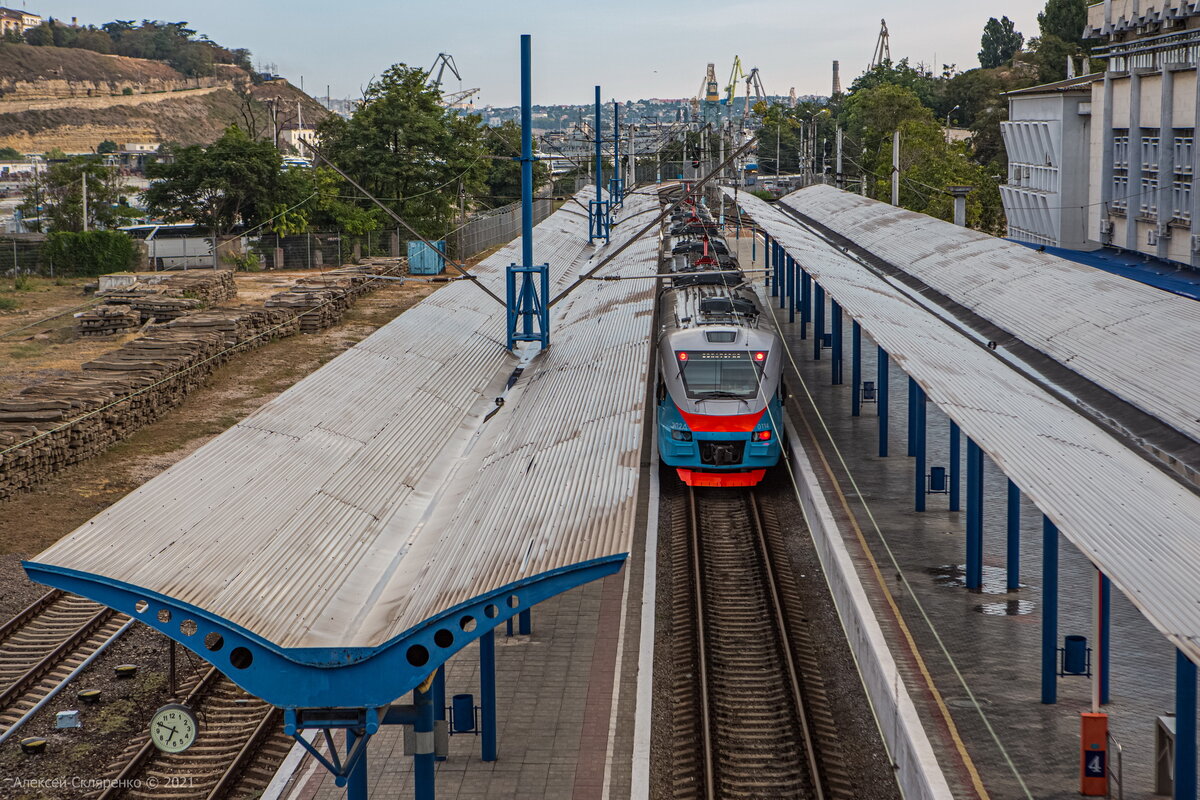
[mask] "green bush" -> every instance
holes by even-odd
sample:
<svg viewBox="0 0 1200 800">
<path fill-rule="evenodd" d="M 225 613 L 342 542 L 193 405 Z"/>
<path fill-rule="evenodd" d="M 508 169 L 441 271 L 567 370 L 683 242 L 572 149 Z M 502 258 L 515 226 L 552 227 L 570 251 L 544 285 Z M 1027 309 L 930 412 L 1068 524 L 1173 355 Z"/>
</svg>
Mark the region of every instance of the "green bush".
<svg viewBox="0 0 1200 800">
<path fill-rule="evenodd" d="M 135 269 L 137 262 L 137 247 L 130 237 L 118 231 L 101 231 L 82 232 L 56 232 L 50 233 L 43 247 L 42 262 L 52 264 L 56 273 L 82 276 L 93 276 Z"/>
<path fill-rule="evenodd" d="M 31 291 L 33 288 L 33 283 L 30 276 L 23 274 L 17 274 L 14 278 L 14 289 L 17 291 Z"/>
<path fill-rule="evenodd" d="M 20 304 L 15 298 L 7 297 L 0 297 L 0 311 L 16 310 Z"/>
</svg>

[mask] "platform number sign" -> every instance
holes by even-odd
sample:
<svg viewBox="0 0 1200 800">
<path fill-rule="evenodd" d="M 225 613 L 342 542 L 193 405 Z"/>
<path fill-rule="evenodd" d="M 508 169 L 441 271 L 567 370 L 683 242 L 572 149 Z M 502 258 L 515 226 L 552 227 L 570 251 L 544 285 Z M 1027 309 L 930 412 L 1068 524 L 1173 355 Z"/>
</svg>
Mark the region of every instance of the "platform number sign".
<svg viewBox="0 0 1200 800">
<path fill-rule="evenodd" d="M 196 718 L 190 708 L 181 704 L 169 704 L 160 708 L 153 714 L 150 724 L 150 739 L 159 750 L 169 753 L 179 753 L 189 748 L 196 741 L 198 730 Z"/>
<path fill-rule="evenodd" d="M 1102 778 L 1106 777 L 1106 765 L 1105 763 L 1106 751 L 1102 750 L 1087 752 L 1084 757 L 1084 776 L 1088 778 Z"/>
</svg>

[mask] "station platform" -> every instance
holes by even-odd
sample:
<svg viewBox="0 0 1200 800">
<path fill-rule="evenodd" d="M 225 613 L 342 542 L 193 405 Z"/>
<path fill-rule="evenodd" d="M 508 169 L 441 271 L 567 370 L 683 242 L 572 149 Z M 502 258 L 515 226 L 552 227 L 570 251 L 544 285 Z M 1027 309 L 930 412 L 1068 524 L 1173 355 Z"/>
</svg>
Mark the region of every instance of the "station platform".
<svg viewBox="0 0 1200 800">
<path fill-rule="evenodd" d="M 643 542 L 637 542 L 623 572 L 546 600 L 534 609 L 531 635 L 506 635 L 502 627 L 496 638 L 496 678 L 499 725 L 497 762 L 481 762 L 479 739 L 471 734 L 450 736 L 448 758 L 436 764 L 436 797 L 451 800 L 499 800 L 503 798 L 593 798 L 630 796 L 633 722 L 637 674 Z M 395 726 L 378 734 L 372 744 L 372 762 L 367 779 L 370 799 L 413 796 L 413 758 L 404 754 L 402 732 Z M 280 777 L 266 796 L 285 800 L 339 800 L 346 795 L 326 771 L 310 759 Z M 479 692 L 478 659 L 468 652 L 452 658 L 446 666 L 446 695 Z"/>
<path fill-rule="evenodd" d="M 965 589 L 965 510 L 949 512 L 947 494 L 929 494 L 926 512 L 913 511 L 914 460 L 907 456 L 906 402 L 908 377 L 894 361 L 889 372 L 889 457 L 879 458 L 877 405 L 864 403 L 860 417 L 851 417 L 851 385 L 847 358 L 845 384 L 832 385 L 830 353 L 814 361 L 812 337 L 801 339 L 800 314 L 792 324 L 759 280 L 759 292 L 790 350 L 788 412 L 840 531 L 954 798 L 1079 798 L 1080 713 L 1091 711 L 1091 680 L 1086 677 L 1059 677 L 1057 704 L 1041 704 L 1041 596 L 1042 538 L 1041 511 L 1023 496 L 1021 506 L 1020 589 L 1006 590 L 1006 507 L 1009 483 L 1000 468 L 984 455 L 983 588 L 977 592 Z M 1174 715 L 1176 650 L 1119 591 L 1111 592 L 1111 702 L 1101 708 L 1109 717 L 1113 795 L 1132 800 L 1154 797 L 1158 719 Z M 1092 609 L 1096 570 L 1085 556 L 1059 535 L 1059 635 L 1084 635 L 1094 647 Z M 927 404 L 928 465 L 949 467 L 950 422 L 933 403 Z M 862 375 L 875 379 L 877 349 L 863 330 Z M 737 241 L 743 267 L 752 263 L 750 238 Z M 851 341 L 851 322 L 845 319 L 843 341 Z M 763 266 L 761 241 L 753 264 Z"/>
</svg>

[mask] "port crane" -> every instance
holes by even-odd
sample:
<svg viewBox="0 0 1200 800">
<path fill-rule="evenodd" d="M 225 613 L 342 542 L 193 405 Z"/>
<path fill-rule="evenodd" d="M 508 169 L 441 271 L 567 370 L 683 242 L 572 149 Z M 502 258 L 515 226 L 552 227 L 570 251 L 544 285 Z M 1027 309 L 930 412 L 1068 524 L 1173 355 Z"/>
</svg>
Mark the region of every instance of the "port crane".
<svg viewBox="0 0 1200 800">
<path fill-rule="evenodd" d="M 438 53 L 433 64 L 426 74 L 429 87 L 440 91 L 445 71 L 449 69 L 452 75 L 461 83 L 462 79 L 452 55 L 447 53 Z M 445 107 L 463 106 L 467 100 L 479 92 L 479 87 L 448 94 L 443 94 L 442 103 Z M 436 68 L 436 76 L 433 75 Z"/>
<path fill-rule="evenodd" d="M 726 96 L 721 102 L 730 109 L 731 114 L 734 104 L 738 82 L 746 77 L 746 74 L 739 56 L 735 55 L 728 83 L 726 87 Z"/>
</svg>

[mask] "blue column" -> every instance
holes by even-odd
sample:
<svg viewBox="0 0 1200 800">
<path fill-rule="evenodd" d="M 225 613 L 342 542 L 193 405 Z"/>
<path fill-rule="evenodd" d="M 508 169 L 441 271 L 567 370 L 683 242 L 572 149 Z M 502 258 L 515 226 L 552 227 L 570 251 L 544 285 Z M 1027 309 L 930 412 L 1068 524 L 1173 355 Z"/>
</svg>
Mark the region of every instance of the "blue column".
<svg viewBox="0 0 1200 800">
<path fill-rule="evenodd" d="M 1176 720 L 1174 800 L 1197 800 L 1197 743 L 1196 718 L 1197 709 L 1196 666 L 1183 652 L 1176 650 L 1176 697 L 1175 710 Z"/>
<path fill-rule="evenodd" d="M 757 233 L 751 229 L 751 241 L 752 247 L 751 266 L 754 266 L 754 264 L 757 259 Z"/>
<path fill-rule="evenodd" d="M 365 751 L 349 775 L 346 787 L 347 791 L 347 800 L 368 800 L 367 761 L 367 755 Z M 348 757 L 358 738 L 354 731 L 346 728 L 346 737 L 345 744 L 346 754 Z"/>
<path fill-rule="evenodd" d="M 801 290 L 800 305 L 801 319 L 800 338 L 804 340 L 807 336 L 807 326 L 811 319 L 811 309 L 812 287 L 814 282 L 807 271 L 802 271 L 801 276 Z"/>
<path fill-rule="evenodd" d="M 857 320 L 852 320 L 852 329 L 851 357 L 852 365 L 852 390 L 851 413 L 854 417 L 860 416 L 861 406 L 861 399 L 860 395 L 862 378 L 861 357 L 861 326 Z"/>
<path fill-rule="evenodd" d="M 764 231 L 763 236 L 763 253 L 764 275 L 765 285 L 773 291 L 771 293 L 773 297 L 777 292 L 777 285 L 772 281 L 771 264 L 772 241 L 770 235 Z"/>
<path fill-rule="evenodd" d="M 623 185 L 621 179 L 621 173 L 619 115 L 619 101 L 613 101 L 614 115 L 614 137 L 613 150 L 614 154 L 613 175 L 610 193 L 613 204 L 621 204 L 623 200 Z"/>
<path fill-rule="evenodd" d="M 917 385 L 914 380 L 910 377 L 908 381 L 908 406 L 907 449 L 906 454 L 909 458 L 915 456 L 915 448 L 916 394 Z"/>
<path fill-rule="evenodd" d="M 1057 671 L 1058 641 L 1057 625 L 1058 619 L 1058 531 L 1056 525 L 1043 515 L 1043 537 L 1042 604 L 1043 608 L 1041 668 L 1041 703 L 1046 704 L 1055 704 L 1057 699 L 1056 675 Z"/>
<path fill-rule="evenodd" d="M 966 587 L 971 590 L 980 590 L 982 586 L 983 505 L 983 474 L 984 466 L 982 449 L 968 436 L 967 443 L 967 509 L 966 542 Z"/>
<path fill-rule="evenodd" d="M 785 266 L 787 277 L 786 288 L 788 312 L 788 319 L 789 323 L 794 323 L 795 319 L 795 309 L 796 305 L 795 300 L 796 277 L 795 275 L 796 265 L 794 260 L 791 256 L 785 255 Z"/>
<path fill-rule="evenodd" d="M 435 678 L 432 688 L 432 700 L 435 722 L 446 722 L 445 673 L 445 665 L 439 667 L 435 674 Z M 436 761 L 446 761 L 446 756 L 437 756 Z"/>
<path fill-rule="evenodd" d="M 531 62 L 531 37 L 527 34 L 520 36 L 521 66 L 521 96 L 522 112 L 521 129 L 522 217 L 522 266 L 533 267 L 533 168 L 534 161 L 532 145 Z M 523 281 L 526 286 L 531 284 L 531 276 L 523 275 Z M 597 187 L 597 199 L 599 199 L 599 186 L 598 182 Z"/>
<path fill-rule="evenodd" d="M 926 408 L 924 391 L 910 378 L 910 388 L 915 390 L 915 413 L 914 426 L 915 444 L 914 485 L 914 510 L 918 512 L 926 511 L 925 473 L 926 469 L 926 447 L 925 414 Z"/>
<path fill-rule="evenodd" d="M 878 432 L 878 456 L 883 457 L 888 457 L 888 403 L 889 389 L 888 384 L 889 362 L 887 353 L 882 347 L 877 345 L 877 412 L 879 421 Z"/>
<path fill-rule="evenodd" d="M 1018 591 L 1020 584 L 1020 507 L 1021 495 L 1020 490 L 1013 481 L 1009 478 L 1007 492 L 1007 545 L 1006 568 L 1007 574 L 1006 587 L 1009 592 Z"/>
<path fill-rule="evenodd" d="M 1110 660 L 1111 594 L 1111 583 L 1106 575 L 1100 572 L 1100 626 L 1099 637 L 1100 703 L 1106 704 L 1110 703 Z"/>
<path fill-rule="evenodd" d="M 497 730 L 495 676 L 495 651 L 494 628 L 483 634 L 479 640 L 480 650 L 480 694 L 481 716 L 481 748 L 483 761 L 495 761 L 497 757 Z"/>
<path fill-rule="evenodd" d="M 820 284 L 814 281 L 813 296 L 814 338 L 814 360 L 820 360 L 825 327 L 825 293 Z"/>
<path fill-rule="evenodd" d="M 843 381 L 843 346 L 842 309 L 840 305 L 831 298 L 830 303 L 830 321 L 832 337 L 831 358 L 831 385 L 841 385 Z"/>
<path fill-rule="evenodd" d="M 425 692 L 418 686 L 413 692 L 413 700 L 415 709 L 414 736 L 415 743 L 414 758 L 414 797 L 418 800 L 435 800 L 434 718 L 433 687 L 429 686 Z"/>
<path fill-rule="evenodd" d="M 780 287 L 779 298 L 779 308 L 783 310 L 787 301 L 786 294 L 785 278 L 786 270 L 786 254 L 782 246 L 776 243 L 774 256 L 775 268 L 775 279 Z"/>
<path fill-rule="evenodd" d="M 950 475 L 949 496 L 949 511 L 957 511 L 961 510 L 960 482 L 961 478 L 960 463 L 960 427 L 951 419 L 949 433 L 949 458 L 950 462 L 949 471 Z"/>
<path fill-rule="evenodd" d="M 531 635 L 531 609 L 526 609 L 518 613 L 519 626 L 518 624 L 519 635 Z"/>
</svg>

